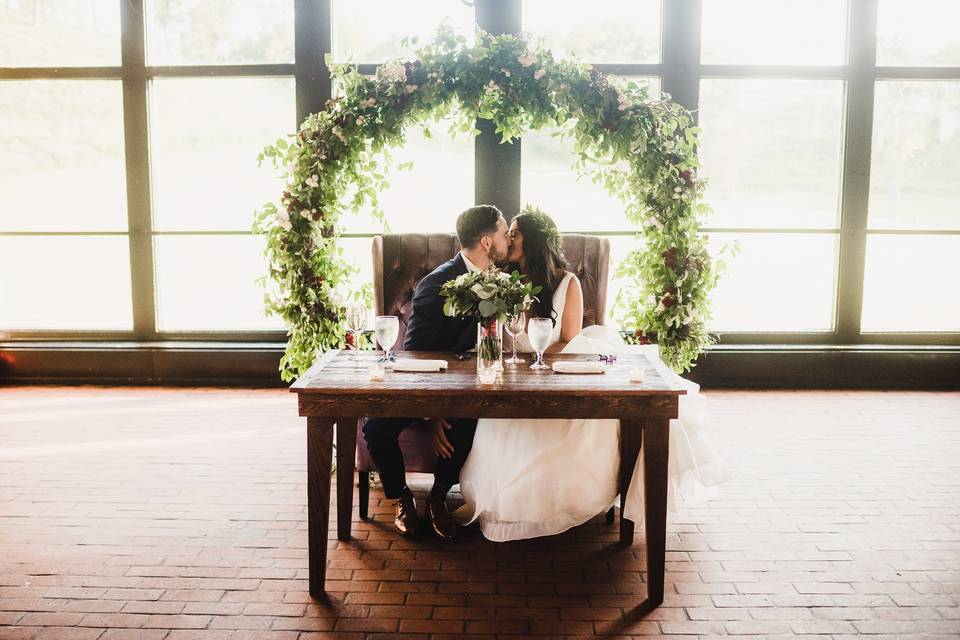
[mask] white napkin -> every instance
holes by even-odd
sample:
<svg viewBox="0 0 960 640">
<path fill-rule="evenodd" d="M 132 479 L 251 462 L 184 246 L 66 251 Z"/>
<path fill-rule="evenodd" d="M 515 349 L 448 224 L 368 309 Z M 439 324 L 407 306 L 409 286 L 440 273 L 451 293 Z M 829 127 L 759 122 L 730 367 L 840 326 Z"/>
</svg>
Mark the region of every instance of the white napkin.
<svg viewBox="0 0 960 640">
<path fill-rule="evenodd" d="M 602 374 L 605 370 L 605 363 L 600 361 L 591 362 L 579 361 L 555 361 L 552 366 L 553 371 L 557 373 L 595 374 Z"/>
<path fill-rule="evenodd" d="M 393 371 L 420 372 L 437 372 L 447 368 L 449 363 L 445 360 L 435 359 L 399 359 L 394 362 Z"/>
</svg>

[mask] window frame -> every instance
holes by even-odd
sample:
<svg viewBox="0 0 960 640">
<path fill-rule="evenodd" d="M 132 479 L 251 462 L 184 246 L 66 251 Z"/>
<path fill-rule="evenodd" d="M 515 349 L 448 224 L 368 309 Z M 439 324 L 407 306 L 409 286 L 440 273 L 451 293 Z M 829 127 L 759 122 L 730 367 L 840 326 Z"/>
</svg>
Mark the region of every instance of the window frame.
<svg viewBox="0 0 960 640">
<path fill-rule="evenodd" d="M 848 6 L 846 63 L 826 66 L 709 65 L 700 63 L 701 0 L 663 0 L 661 10 L 661 62 L 654 64 L 594 64 L 599 71 L 616 75 L 658 77 L 663 91 L 697 115 L 701 79 L 770 78 L 842 79 L 845 85 L 842 132 L 840 227 L 827 229 L 739 228 L 703 228 L 703 233 L 827 233 L 840 236 L 835 295 L 835 329 L 821 332 L 720 332 L 721 343 L 729 345 L 960 345 L 960 332 L 904 332 L 862 333 L 860 328 L 867 238 L 872 235 L 893 234 L 958 235 L 960 230 L 900 229 L 867 229 L 867 220 L 875 85 L 880 80 L 924 79 L 960 81 L 960 67 L 876 66 L 878 0 L 849 0 Z M 221 231 L 156 232 L 152 227 L 148 127 L 148 87 L 153 78 L 288 77 L 295 78 L 297 122 L 291 123 L 291 132 L 308 114 L 321 110 L 333 89 L 324 57 L 331 49 L 331 0 L 294 0 L 295 62 L 278 64 L 152 66 L 145 63 L 144 0 L 122 0 L 121 4 L 121 65 L 109 67 L 32 67 L 0 68 L 0 80 L 109 79 L 122 81 L 128 224 L 127 232 L 0 232 L 0 236 L 90 236 L 125 235 L 129 238 L 133 318 L 132 331 L 2 331 L 9 341 L 98 340 L 160 342 L 197 341 L 220 342 L 281 343 L 286 340 L 286 331 L 156 331 L 154 237 L 166 235 L 248 235 L 253 232 Z M 493 203 L 508 213 L 520 208 L 520 140 L 508 145 L 499 144 L 491 122 L 479 121 L 480 134 L 475 141 L 475 201 Z M 522 31 L 520 2 L 511 0 L 475 0 L 476 23 L 493 34 Z M 601 236 L 633 236 L 633 231 L 595 233 Z M 373 73 L 376 64 L 360 64 L 360 73 Z M 348 234 L 344 237 L 373 237 L 369 234 Z"/>
</svg>

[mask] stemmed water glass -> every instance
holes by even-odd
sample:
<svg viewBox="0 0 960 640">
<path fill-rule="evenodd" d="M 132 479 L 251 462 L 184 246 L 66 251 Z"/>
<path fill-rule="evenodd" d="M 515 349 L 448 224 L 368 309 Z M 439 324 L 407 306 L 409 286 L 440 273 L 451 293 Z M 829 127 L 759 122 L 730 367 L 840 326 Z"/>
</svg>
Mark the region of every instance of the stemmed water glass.
<svg viewBox="0 0 960 640">
<path fill-rule="evenodd" d="M 399 332 L 399 320 L 397 316 L 377 316 L 375 320 L 375 329 L 377 341 L 384 351 L 384 367 L 389 368 L 392 366 L 390 356 L 390 351 L 396 342 Z"/>
<path fill-rule="evenodd" d="M 521 312 L 514 316 L 507 317 L 507 321 L 504 325 L 504 330 L 512 337 L 512 356 L 503 362 L 506 364 L 519 364 L 525 362 L 525 360 L 517 357 L 517 347 L 516 343 L 518 338 L 524 331 L 525 319 L 525 315 Z"/>
<path fill-rule="evenodd" d="M 538 370 L 550 368 L 543 361 L 543 354 L 547 347 L 549 346 L 553 331 L 553 321 L 549 318 L 532 318 L 528 321 L 527 332 L 530 343 L 536 353 L 537 359 L 529 368 Z"/>
<path fill-rule="evenodd" d="M 355 360 L 359 360 L 360 348 L 360 336 L 367 326 L 368 318 L 368 311 L 365 305 L 359 303 L 348 306 L 345 321 L 347 329 L 354 335 L 354 342 Z"/>
</svg>

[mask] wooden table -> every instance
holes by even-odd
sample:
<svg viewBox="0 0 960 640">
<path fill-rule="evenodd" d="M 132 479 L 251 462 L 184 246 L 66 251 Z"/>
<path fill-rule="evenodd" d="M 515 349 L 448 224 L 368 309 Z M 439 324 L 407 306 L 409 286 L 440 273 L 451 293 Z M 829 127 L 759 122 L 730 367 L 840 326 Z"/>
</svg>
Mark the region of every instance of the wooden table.
<svg viewBox="0 0 960 640">
<path fill-rule="evenodd" d="M 619 483 L 622 510 L 643 439 L 648 591 L 647 606 L 656 606 L 663 602 L 665 555 L 669 420 L 678 416 L 678 396 L 686 392 L 663 374 L 662 363 L 652 363 L 641 353 L 620 354 L 603 375 L 579 375 L 530 370 L 528 365 L 506 366 L 501 382 L 483 386 L 477 381 L 475 357 L 458 362 L 453 353 L 412 352 L 396 354 L 398 358 L 443 358 L 450 363 L 445 372 L 428 373 L 388 372 L 384 381 L 372 382 L 367 371 L 380 354 L 364 351 L 356 361 L 353 352 L 327 351 L 290 389 L 298 395 L 300 416 L 307 417 L 309 592 L 316 598 L 324 597 L 329 518 L 333 430 L 337 426 L 337 539 L 350 540 L 353 498 L 357 420 L 365 416 L 399 417 L 578 418 L 616 418 L 621 419 Z M 633 544 L 634 522 L 620 517 L 620 541 L 625 544 Z M 597 360 L 595 355 L 547 355 L 547 364 L 557 360 Z M 643 383 L 629 382 L 630 368 L 639 367 L 644 373 Z"/>
</svg>

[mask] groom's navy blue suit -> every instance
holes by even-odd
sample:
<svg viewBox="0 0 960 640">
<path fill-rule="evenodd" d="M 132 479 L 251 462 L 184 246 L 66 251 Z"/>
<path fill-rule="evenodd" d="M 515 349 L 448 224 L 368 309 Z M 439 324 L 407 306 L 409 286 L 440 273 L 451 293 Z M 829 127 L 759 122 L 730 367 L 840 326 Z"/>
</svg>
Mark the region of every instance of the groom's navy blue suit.
<svg viewBox="0 0 960 640">
<path fill-rule="evenodd" d="M 417 287 L 413 300 L 413 311 L 407 327 L 403 350 L 412 351 L 465 351 L 476 345 L 476 320 L 448 317 L 443 312 L 444 299 L 439 294 L 440 287 L 448 281 L 466 273 L 468 269 L 462 255 L 458 253 L 456 257 L 443 264 L 421 280 Z M 386 498 L 399 499 L 407 490 L 404 463 L 398 440 L 402 430 L 416 421 L 409 418 L 374 418 L 367 421 L 363 430 L 370 454 L 379 472 Z M 447 419 L 453 428 L 445 432 L 455 451 L 451 458 L 439 458 L 434 472 L 436 484 L 448 487 L 459 483 L 459 474 L 472 444 L 477 423 L 476 419 L 451 418 Z"/>
</svg>

